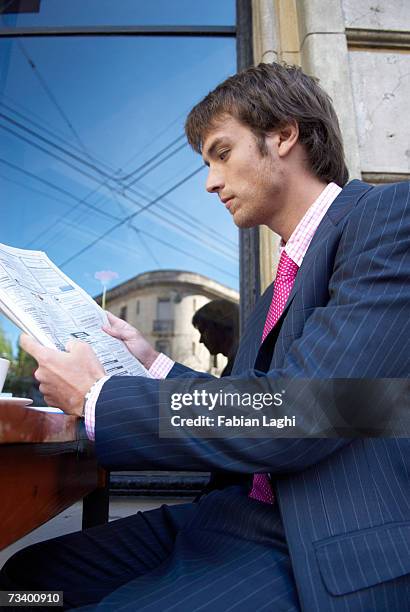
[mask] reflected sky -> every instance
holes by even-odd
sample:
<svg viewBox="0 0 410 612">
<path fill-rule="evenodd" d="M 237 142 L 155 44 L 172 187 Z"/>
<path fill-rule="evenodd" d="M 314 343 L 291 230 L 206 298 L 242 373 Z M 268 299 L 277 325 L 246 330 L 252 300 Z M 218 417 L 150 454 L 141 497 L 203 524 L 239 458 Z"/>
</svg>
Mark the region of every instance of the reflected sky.
<svg viewBox="0 0 410 612">
<path fill-rule="evenodd" d="M 38 12 L 3 15 L 3 24 L 8 27 L 50 26 L 126 25 L 235 25 L 235 0 L 207 0 L 203 2 L 196 0 L 48 0 L 40 0 Z M 0 7 L 9 5 L 8 0 L 1 0 Z M 33 0 L 33 6 L 38 5 L 38 0 Z"/>
<path fill-rule="evenodd" d="M 44 250 L 71 277 L 94 296 L 102 290 L 94 275 L 99 270 L 113 270 L 119 274 L 118 283 L 143 272 L 155 269 L 183 269 L 201 273 L 233 288 L 238 288 L 238 236 L 230 216 L 216 197 L 205 192 L 206 170 L 200 157 L 189 149 L 183 135 L 184 120 L 191 107 L 221 80 L 236 71 L 235 40 L 228 38 L 114 37 L 63 37 L 0 39 L 0 242 L 19 247 Z M 15 338 L 16 332 L 2 319 L 3 326 Z"/>
</svg>

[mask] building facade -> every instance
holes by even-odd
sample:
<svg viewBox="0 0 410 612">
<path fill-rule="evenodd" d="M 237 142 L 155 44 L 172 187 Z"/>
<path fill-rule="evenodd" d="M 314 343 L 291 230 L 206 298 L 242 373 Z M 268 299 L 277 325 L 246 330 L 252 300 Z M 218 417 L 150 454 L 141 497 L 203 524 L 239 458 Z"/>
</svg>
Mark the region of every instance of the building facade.
<svg viewBox="0 0 410 612">
<path fill-rule="evenodd" d="M 239 303 L 239 295 L 236 291 L 200 274 L 176 270 L 157 270 L 138 275 L 108 291 L 106 295 L 106 309 L 139 329 L 151 344 L 159 351 L 164 353 L 173 359 L 195 369 L 220 374 L 226 364 L 226 359 L 223 355 L 211 356 L 203 344 L 199 342 L 199 333 L 192 324 L 192 317 L 197 310 L 213 299 L 225 299 L 235 303 Z M 96 300 L 101 304 L 101 295 Z"/>
</svg>

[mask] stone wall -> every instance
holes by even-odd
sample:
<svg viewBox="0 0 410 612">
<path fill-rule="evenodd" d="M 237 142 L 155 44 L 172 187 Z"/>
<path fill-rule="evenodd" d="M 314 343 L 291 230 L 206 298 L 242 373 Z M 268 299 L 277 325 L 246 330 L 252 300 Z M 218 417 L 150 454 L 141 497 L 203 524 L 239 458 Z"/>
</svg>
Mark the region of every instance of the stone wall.
<svg viewBox="0 0 410 612">
<path fill-rule="evenodd" d="M 410 140 L 409 131 L 410 67 L 410 1 L 405 0 L 253 0 L 254 61 L 283 61 L 301 66 L 307 73 L 316 77 L 332 99 L 340 120 L 350 178 L 360 178 L 374 183 L 410 180 Z M 264 227 L 260 232 L 261 254 L 261 285 L 263 289 L 270 283 L 276 272 L 272 263 L 277 252 L 279 238 Z"/>
</svg>

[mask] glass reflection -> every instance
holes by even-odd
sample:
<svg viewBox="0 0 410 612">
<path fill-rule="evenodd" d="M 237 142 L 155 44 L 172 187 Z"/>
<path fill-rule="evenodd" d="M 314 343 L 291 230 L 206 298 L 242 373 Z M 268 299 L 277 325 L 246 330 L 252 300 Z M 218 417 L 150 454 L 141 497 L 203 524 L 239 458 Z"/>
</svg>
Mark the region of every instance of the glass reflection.
<svg viewBox="0 0 410 612">
<path fill-rule="evenodd" d="M 111 0 L 72 0 L 68 2 L 64 0 L 26 0 L 25 5 L 31 5 L 31 12 L 15 13 L 18 1 L 3 0 L 0 4 L 0 12 L 3 16 L 2 27 L 78 26 L 105 25 L 115 26 L 120 25 L 235 25 L 235 0 L 208 0 L 202 3 L 195 0 L 151 0 L 147 1 L 135 0 L 121 0 L 120 2 Z"/>
<path fill-rule="evenodd" d="M 184 119 L 191 106 L 219 81 L 235 71 L 235 40 L 223 38 L 118 37 L 46 38 L 0 39 L 0 187 L 2 198 L 0 213 L 0 241 L 18 247 L 44 250 L 63 270 L 92 295 L 100 294 L 102 285 L 96 274 L 102 270 L 116 273 L 112 286 L 147 271 L 166 269 L 186 270 L 204 275 L 234 290 L 238 285 L 237 233 L 227 212 L 215 197 L 204 192 L 205 169 L 200 158 L 188 149 L 183 132 Z M 17 334 L 3 319 L 2 326 L 14 339 Z"/>
</svg>

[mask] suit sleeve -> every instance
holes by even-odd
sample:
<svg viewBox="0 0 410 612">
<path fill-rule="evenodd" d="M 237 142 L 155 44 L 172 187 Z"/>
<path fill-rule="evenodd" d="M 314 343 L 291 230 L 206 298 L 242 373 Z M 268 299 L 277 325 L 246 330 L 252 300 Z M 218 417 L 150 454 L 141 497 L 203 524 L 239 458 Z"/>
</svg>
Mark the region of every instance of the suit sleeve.
<svg viewBox="0 0 410 612">
<path fill-rule="evenodd" d="M 390 186 L 372 196 L 350 216 L 340 242 L 332 275 L 328 286 L 329 300 L 325 307 L 315 308 L 305 324 L 302 336 L 291 345 L 282 374 L 289 377 L 300 376 L 307 378 L 400 378 L 410 376 L 409 334 L 410 264 L 410 231 L 409 182 Z"/>
<path fill-rule="evenodd" d="M 167 375 L 167 379 L 173 378 L 184 377 L 194 377 L 198 378 L 211 379 L 215 377 L 205 372 L 198 372 L 182 364 L 175 362 L 171 370 Z"/>
<path fill-rule="evenodd" d="M 242 372 L 241 379 L 270 378 L 397 378 L 409 376 L 409 314 L 410 292 L 409 288 L 410 256 L 409 184 L 404 183 L 372 191 L 370 197 L 363 198 L 349 216 L 342 234 L 329 283 L 329 301 L 324 308 L 315 308 L 305 324 L 301 337 L 294 341 L 281 368 L 264 373 L 254 370 Z M 245 473 L 256 472 L 286 473 L 300 471 L 321 461 L 352 441 L 344 439 L 289 439 L 249 440 L 236 438 L 214 439 L 189 438 L 182 428 L 175 439 L 160 438 L 158 434 L 159 404 L 159 381 L 117 377 L 109 380 L 104 386 L 97 406 L 96 439 L 98 457 L 102 464 L 114 469 L 227 470 Z M 180 378 L 195 381 L 196 372 L 179 370 Z M 233 382 L 239 378 L 234 376 L 225 378 Z M 298 409 L 302 415 L 304 407 L 302 402 Z"/>
</svg>

